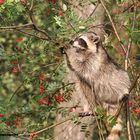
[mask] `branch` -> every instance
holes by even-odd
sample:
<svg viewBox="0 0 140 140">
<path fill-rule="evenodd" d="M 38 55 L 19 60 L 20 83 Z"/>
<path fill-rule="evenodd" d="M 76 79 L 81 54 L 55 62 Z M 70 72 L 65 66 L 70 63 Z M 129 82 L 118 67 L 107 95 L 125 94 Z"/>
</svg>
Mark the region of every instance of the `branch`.
<svg viewBox="0 0 140 140">
<path fill-rule="evenodd" d="M 130 125 L 131 127 L 130 120 L 130 110 L 128 102 L 126 102 L 126 122 L 127 128 L 128 140 L 132 140 L 131 133 L 131 128 Z"/>
<path fill-rule="evenodd" d="M 26 7 L 25 8 L 32 23 L 35 30 L 43 34 L 50 40 L 52 40 L 51 37 L 47 34 L 48 33 L 38 27 L 35 22 L 32 11 L 33 9 L 33 0 L 32 1 L 32 3 L 30 9 L 26 4 Z"/>
<path fill-rule="evenodd" d="M 32 11 L 34 3 L 34 0 L 31 1 L 30 11 Z"/>
<path fill-rule="evenodd" d="M 10 26 L 4 27 L 0 27 L 0 30 L 10 30 L 23 28 L 32 27 L 33 25 L 33 23 L 29 23 L 27 24 L 15 26 Z"/>
<path fill-rule="evenodd" d="M 23 81 L 20 85 L 15 91 L 12 95 L 9 101 L 10 103 L 13 98 L 18 92 L 24 84 L 24 83 Z"/>
<path fill-rule="evenodd" d="M 109 19 L 114 30 L 115 34 L 117 38 L 120 43 L 122 49 L 124 53 L 125 54 L 126 54 L 126 50 L 124 46 L 125 45 L 123 45 L 118 33 L 112 18 L 110 14 L 103 1 L 104 0 L 99 0 L 101 3 L 106 12 Z"/>
<path fill-rule="evenodd" d="M 39 39 L 46 40 L 48 40 L 48 38 L 41 37 L 30 33 L 24 31 L 19 29 L 14 29 L 17 31 L 22 33 L 26 35 L 35 37 Z"/>
<path fill-rule="evenodd" d="M 128 66 L 128 61 L 131 48 L 132 44 L 132 40 L 133 39 L 129 38 L 128 47 L 126 54 L 125 61 L 125 70 L 127 70 Z M 136 17 L 137 8 L 135 2 L 133 1 L 134 6 L 135 5 L 134 9 L 134 13 L 133 17 L 132 26 L 131 30 L 133 31 L 135 27 L 135 23 Z"/>
<path fill-rule="evenodd" d="M 130 115 L 130 120 L 131 128 L 134 140 L 137 140 L 136 135 L 135 128 L 131 117 Z"/>
<path fill-rule="evenodd" d="M 18 134 L 18 136 L 30 136 L 32 134 L 36 135 L 43 132 L 48 130 L 52 128 L 62 124 L 73 119 L 73 115 L 72 117 L 70 117 L 64 120 L 49 126 L 43 129 L 39 130 L 38 131 L 26 134 Z M 84 117 L 90 116 L 94 115 L 89 113 L 84 115 L 81 113 L 77 114 L 78 117 L 82 117 L 83 118 Z"/>
</svg>

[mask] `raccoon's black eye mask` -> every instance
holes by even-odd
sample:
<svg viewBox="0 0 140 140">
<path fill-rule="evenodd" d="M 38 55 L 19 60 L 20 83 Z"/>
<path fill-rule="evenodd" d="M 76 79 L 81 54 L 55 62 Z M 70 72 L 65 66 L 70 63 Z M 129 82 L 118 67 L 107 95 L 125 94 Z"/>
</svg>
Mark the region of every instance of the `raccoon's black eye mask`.
<svg viewBox="0 0 140 140">
<path fill-rule="evenodd" d="M 88 48 L 88 46 L 85 40 L 81 38 L 78 39 L 78 43 L 81 47 L 85 48 Z"/>
<path fill-rule="evenodd" d="M 77 41 L 79 45 L 80 46 L 84 48 L 88 48 L 88 46 L 85 40 L 81 38 L 77 38 L 73 41 L 72 39 L 69 43 L 71 45 L 73 45 L 74 41 Z"/>
</svg>

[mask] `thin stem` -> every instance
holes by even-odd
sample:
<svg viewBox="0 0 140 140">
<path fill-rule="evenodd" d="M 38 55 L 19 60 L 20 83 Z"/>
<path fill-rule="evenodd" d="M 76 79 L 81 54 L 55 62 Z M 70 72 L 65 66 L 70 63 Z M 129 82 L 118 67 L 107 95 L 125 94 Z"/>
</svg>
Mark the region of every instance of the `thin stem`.
<svg viewBox="0 0 140 140">
<path fill-rule="evenodd" d="M 27 24 L 15 26 L 10 26 L 4 27 L 0 27 L 0 30 L 10 30 L 22 28 L 32 27 L 33 25 L 33 23 L 29 23 Z"/>
<path fill-rule="evenodd" d="M 99 0 L 101 3 L 106 12 L 109 19 L 114 30 L 115 34 L 117 38 L 120 43 L 122 49 L 124 53 L 125 54 L 126 54 L 126 50 L 123 44 L 122 43 L 122 42 L 116 28 L 112 18 L 110 14 L 103 1 L 104 0 Z"/>
<path fill-rule="evenodd" d="M 13 98 L 18 92 L 24 84 L 24 83 L 23 81 L 20 85 L 15 91 L 12 95 L 9 101 L 10 103 Z"/>
<path fill-rule="evenodd" d="M 24 31 L 19 29 L 14 29 L 17 31 L 29 36 L 32 36 L 36 38 L 44 40 L 48 40 L 48 38 L 41 37 L 30 33 Z"/>
<path fill-rule="evenodd" d="M 70 117 L 64 120 L 49 126 L 43 129 L 39 130 L 38 131 L 25 134 L 26 133 L 20 134 L 17 135 L 19 136 L 30 136 L 31 134 L 35 134 L 36 135 L 48 130 L 62 124 L 73 119 L 73 116 Z M 92 114 L 84 115 L 86 116 L 80 115 L 80 113 L 76 115 L 81 118 L 89 116 L 93 115 Z"/>
<path fill-rule="evenodd" d="M 128 140 L 132 140 L 131 133 L 131 128 L 130 125 L 131 127 L 130 120 L 130 109 L 127 101 L 126 106 L 126 120 L 127 128 Z"/>
<path fill-rule="evenodd" d="M 128 60 L 131 48 L 132 44 L 132 40 L 130 37 L 128 43 L 128 48 L 126 53 L 125 62 L 125 70 L 129 69 L 128 68 Z M 133 17 L 132 26 L 131 30 L 133 31 L 135 27 L 136 14 L 137 8 L 138 7 L 134 6 L 134 14 Z M 133 0 L 133 4 L 135 5 L 135 3 Z"/>
<path fill-rule="evenodd" d="M 131 117 L 130 115 L 130 120 L 131 128 L 133 135 L 133 139 L 136 140 L 137 140 L 136 135 L 135 128 Z"/>
</svg>

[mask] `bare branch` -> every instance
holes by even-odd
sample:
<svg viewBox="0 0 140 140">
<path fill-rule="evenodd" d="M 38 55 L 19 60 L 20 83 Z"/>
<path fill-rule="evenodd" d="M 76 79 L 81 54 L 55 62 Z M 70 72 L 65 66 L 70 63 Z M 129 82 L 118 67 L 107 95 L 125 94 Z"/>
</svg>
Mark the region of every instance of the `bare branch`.
<svg viewBox="0 0 140 140">
<path fill-rule="evenodd" d="M 41 37 L 34 34 L 29 33 L 22 30 L 16 29 L 15 30 L 22 33 L 26 35 L 35 37 L 39 39 L 46 40 L 48 40 L 48 38 Z"/>
<path fill-rule="evenodd" d="M 114 30 L 116 36 L 119 42 L 124 53 L 126 54 L 126 50 L 123 44 L 122 43 L 119 35 L 116 28 L 112 18 L 110 14 L 103 1 L 104 0 L 99 0 L 101 3 L 106 12 L 109 19 Z"/>
<path fill-rule="evenodd" d="M 33 9 L 33 0 L 32 2 L 32 6 L 29 10 L 29 6 L 28 8 L 27 4 L 25 8 L 32 23 L 35 30 L 41 33 L 46 36 L 49 40 L 52 40 L 51 37 L 47 34 L 48 33 L 38 27 L 35 22 L 33 15 L 33 14 L 32 10 L 33 11 L 32 7 Z"/>
<path fill-rule="evenodd" d="M 73 119 L 73 115 L 72 117 L 70 117 L 64 120 L 49 126 L 45 128 L 38 131 L 26 134 L 18 134 L 18 136 L 30 136 L 31 134 L 35 134 L 36 135 L 43 132 L 55 127 L 64 123 Z M 84 115 L 79 113 L 78 115 L 77 113 L 77 117 L 82 117 L 83 118 L 84 117 L 90 116 L 94 115 L 89 113 Z"/>
<path fill-rule="evenodd" d="M 15 26 L 10 26 L 4 27 L 0 27 L 0 30 L 10 30 L 17 29 L 26 28 L 33 27 L 34 24 L 33 23 L 29 23 L 27 24 Z"/>
<path fill-rule="evenodd" d="M 129 69 L 128 68 L 128 61 L 131 48 L 132 44 L 132 40 L 130 37 L 128 43 L 128 48 L 126 53 L 125 62 L 125 70 Z M 133 1 L 134 6 L 135 4 L 134 11 L 134 12 L 132 24 L 132 29 L 131 27 L 132 31 L 133 31 L 135 27 L 135 23 L 136 17 L 137 8 L 135 2 Z"/>
<path fill-rule="evenodd" d="M 34 0 L 31 1 L 30 11 L 32 11 L 34 3 Z"/>
</svg>

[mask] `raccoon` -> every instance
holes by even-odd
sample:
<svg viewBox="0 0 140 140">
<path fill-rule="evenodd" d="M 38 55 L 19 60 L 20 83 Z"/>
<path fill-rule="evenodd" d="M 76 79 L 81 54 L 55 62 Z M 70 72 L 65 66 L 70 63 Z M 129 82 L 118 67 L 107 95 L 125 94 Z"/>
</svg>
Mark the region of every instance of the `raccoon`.
<svg viewBox="0 0 140 140">
<path fill-rule="evenodd" d="M 116 64 L 113 61 L 109 56 L 107 52 L 103 46 L 100 37 L 96 33 L 92 32 L 86 32 L 88 33 L 84 33 L 72 41 L 67 45 L 64 48 L 64 49 L 66 56 L 68 66 L 71 71 L 73 71 L 80 82 L 80 87 L 88 102 L 92 111 L 94 110 L 97 105 L 101 106 L 102 107 L 110 114 L 114 115 L 114 114 L 118 107 L 119 103 L 123 98 L 125 96 L 129 94 L 130 81 L 127 72 L 122 69 Z M 119 135 L 122 128 L 122 120 L 120 116 L 117 121 L 117 124 L 112 128 L 108 137 L 107 140 L 117 140 L 119 139 Z"/>
</svg>

